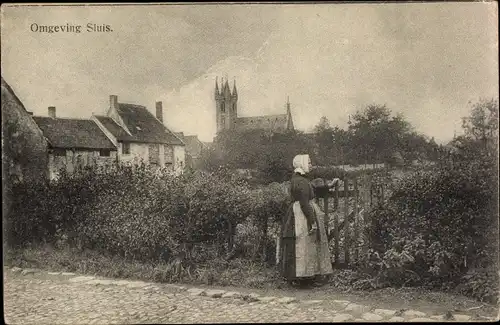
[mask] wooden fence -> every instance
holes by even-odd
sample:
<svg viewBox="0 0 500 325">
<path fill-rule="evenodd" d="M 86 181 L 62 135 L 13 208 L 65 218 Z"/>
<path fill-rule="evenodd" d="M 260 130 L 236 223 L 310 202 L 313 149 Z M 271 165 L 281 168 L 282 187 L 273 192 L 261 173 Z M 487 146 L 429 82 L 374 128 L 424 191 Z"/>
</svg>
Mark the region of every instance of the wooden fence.
<svg viewBox="0 0 500 325">
<path fill-rule="evenodd" d="M 360 254 L 366 253 L 369 246 L 368 238 L 364 236 L 364 230 L 368 227 L 370 227 L 369 212 L 372 208 L 384 202 L 385 188 L 384 183 L 375 183 L 371 177 L 367 175 L 356 178 L 346 178 L 342 181 L 336 183 L 334 188 L 327 191 L 317 191 L 316 196 L 316 201 L 322 208 L 325 213 L 325 217 L 324 221 L 328 236 L 329 242 L 333 242 L 333 259 L 335 267 L 347 267 L 359 260 Z M 339 219 L 343 216 L 342 220 Z"/>
</svg>

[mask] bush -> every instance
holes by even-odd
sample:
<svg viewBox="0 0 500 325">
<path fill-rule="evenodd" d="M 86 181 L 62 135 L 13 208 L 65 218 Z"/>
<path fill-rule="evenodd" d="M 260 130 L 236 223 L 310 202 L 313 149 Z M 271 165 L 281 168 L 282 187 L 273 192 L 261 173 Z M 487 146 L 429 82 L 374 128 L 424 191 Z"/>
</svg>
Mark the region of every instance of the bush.
<svg viewBox="0 0 500 325">
<path fill-rule="evenodd" d="M 178 257 L 190 265 L 221 255 L 229 249 L 226 245 L 231 242 L 237 225 L 249 219 L 257 221 L 261 231 L 258 242 L 254 237 L 247 240 L 258 248 L 264 243 L 268 224 L 279 220 L 286 211 L 288 197 L 283 187 L 278 184 L 252 189 L 243 181 L 234 177 L 222 169 L 212 173 L 198 171 L 176 176 L 141 165 L 133 168 L 122 167 L 103 173 L 93 169 L 87 169 L 71 175 L 63 173 L 56 182 L 35 184 L 17 184 L 12 194 L 15 199 L 7 219 L 8 245 L 13 246 L 22 246 L 31 241 L 35 243 L 47 242 L 98 251 L 124 257 L 131 260 L 150 261 L 167 261 Z M 204 253 L 196 253 L 200 243 L 205 246 Z"/>
<path fill-rule="evenodd" d="M 491 240 L 494 236 L 498 217 L 495 211 L 496 193 L 493 185 L 495 172 L 490 164 L 484 161 L 459 166 L 429 169 L 415 172 L 397 182 L 389 199 L 385 205 L 373 210 L 370 217 L 372 225 L 368 232 L 374 252 L 377 258 L 365 261 L 368 267 L 376 267 L 380 279 L 388 284 L 402 285 L 407 284 L 419 285 L 426 284 L 437 286 L 455 284 L 472 267 L 484 267 L 493 264 L 491 256 L 496 256 L 495 248 L 491 247 Z"/>
<path fill-rule="evenodd" d="M 461 284 L 457 288 L 460 293 L 466 295 L 473 297 L 481 301 L 491 302 L 497 304 L 498 302 L 499 285 L 498 266 L 492 267 L 473 269 L 469 270 L 461 279 Z"/>
</svg>

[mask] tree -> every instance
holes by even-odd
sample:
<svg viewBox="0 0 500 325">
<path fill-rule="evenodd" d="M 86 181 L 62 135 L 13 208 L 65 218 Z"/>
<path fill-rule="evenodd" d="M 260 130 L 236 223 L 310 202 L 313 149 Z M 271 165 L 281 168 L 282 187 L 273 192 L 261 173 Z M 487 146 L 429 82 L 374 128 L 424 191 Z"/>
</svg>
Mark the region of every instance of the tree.
<svg viewBox="0 0 500 325">
<path fill-rule="evenodd" d="M 453 161 L 466 164 L 481 162 L 481 165 L 488 164 L 495 164 L 494 159 L 498 154 L 498 100 L 493 99 L 489 100 L 481 99 L 472 105 L 470 116 L 462 118 L 463 123 L 462 126 L 465 134 L 454 137 L 450 144 Z"/>
<path fill-rule="evenodd" d="M 349 125 L 349 131 L 352 137 L 352 144 L 356 151 L 355 155 L 359 163 L 374 163 L 385 160 L 393 154 L 393 147 L 400 135 L 398 122 L 403 119 L 397 118 L 390 120 L 391 112 L 385 105 L 369 105 L 364 110 L 358 111 L 353 115 L 353 120 Z"/>
<path fill-rule="evenodd" d="M 334 152 L 334 145 L 333 130 L 328 119 L 324 116 L 320 118 L 319 123 L 314 127 L 314 131 L 316 144 L 316 153 L 317 163 L 320 165 L 327 165 L 331 164 L 333 158 Z"/>
<path fill-rule="evenodd" d="M 345 130 L 338 127 L 334 127 L 332 131 L 333 139 L 333 146 L 331 155 L 336 166 L 341 165 L 355 163 L 356 160 L 352 153 L 354 152 L 353 148 L 355 148 L 351 145 L 352 139 L 349 132 Z"/>
<path fill-rule="evenodd" d="M 498 132 L 497 134 L 498 127 L 499 111 L 498 100 L 492 99 L 488 100 L 480 99 L 477 103 L 473 104 L 470 116 L 462 119 L 462 125 L 465 135 L 468 139 L 473 140 L 482 144 L 482 148 L 487 153 L 491 151 L 490 149 L 495 148 L 498 142 Z"/>
<path fill-rule="evenodd" d="M 327 117 L 323 116 L 320 119 L 319 123 L 314 127 L 314 133 L 320 133 L 326 131 L 331 131 L 332 129 L 332 128 L 329 121 Z"/>
<path fill-rule="evenodd" d="M 290 131 L 283 133 L 270 133 L 257 129 L 252 130 L 242 130 L 226 131 L 219 134 L 214 144 L 215 149 L 207 152 L 203 159 L 205 168 L 209 170 L 223 166 L 230 170 L 239 169 L 250 169 L 258 172 L 264 182 L 282 181 L 290 176 L 292 169 L 292 160 L 295 155 L 300 154 L 309 154 L 313 156 L 312 150 L 314 147 L 312 142 L 303 134 L 297 131 Z"/>
<path fill-rule="evenodd" d="M 374 163 L 383 162 L 391 164 L 411 164 L 414 160 L 418 160 L 422 161 L 429 158 L 430 147 L 434 148 L 426 137 L 413 130 L 412 125 L 400 114 L 392 116 L 391 110 L 384 105 L 369 105 L 364 110 L 358 111 L 354 114 L 352 120 L 349 124 L 350 145 L 355 149 L 351 154 L 352 160 L 356 160 L 359 163 Z"/>
</svg>

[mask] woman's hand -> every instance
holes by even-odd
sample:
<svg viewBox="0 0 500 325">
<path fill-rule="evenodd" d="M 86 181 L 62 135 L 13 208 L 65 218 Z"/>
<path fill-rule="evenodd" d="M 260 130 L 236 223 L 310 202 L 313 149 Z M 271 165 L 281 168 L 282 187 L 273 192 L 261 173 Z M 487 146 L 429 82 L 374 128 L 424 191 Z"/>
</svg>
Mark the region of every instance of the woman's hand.
<svg viewBox="0 0 500 325">
<path fill-rule="evenodd" d="M 315 222 L 310 229 L 309 228 L 308 235 L 310 235 L 314 234 L 317 231 L 318 227 L 317 229 L 317 225 Z"/>
<path fill-rule="evenodd" d="M 334 178 L 333 180 L 328 182 L 328 187 L 333 187 L 341 180 L 338 178 Z"/>
</svg>

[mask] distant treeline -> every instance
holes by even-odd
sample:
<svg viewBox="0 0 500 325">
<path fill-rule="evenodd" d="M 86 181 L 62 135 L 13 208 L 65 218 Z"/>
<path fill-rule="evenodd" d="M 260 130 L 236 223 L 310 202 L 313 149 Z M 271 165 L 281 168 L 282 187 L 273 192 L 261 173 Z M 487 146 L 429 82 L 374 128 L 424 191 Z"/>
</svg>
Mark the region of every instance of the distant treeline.
<svg viewBox="0 0 500 325">
<path fill-rule="evenodd" d="M 385 106 L 371 105 L 353 115 L 347 129 L 332 127 L 326 117 L 322 117 L 312 133 L 307 134 L 299 131 L 291 131 L 283 133 L 274 133 L 263 130 L 227 131 L 218 134 L 213 147 L 205 152 L 201 165 L 208 170 L 223 166 L 233 169 L 249 169 L 256 170 L 263 174 L 268 181 L 281 181 L 289 177 L 292 168 L 291 163 L 293 158 L 296 154 L 307 153 L 311 156 L 313 164 L 321 166 L 335 166 L 346 165 L 357 166 L 367 164 L 384 164 L 388 166 L 402 166 L 409 165 L 416 161 L 436 161 L 445 152 L 444 148 L 436 144 L 433 138 L 415 132 L 411 124 L 400 115 L 392 116 L 391 111 Z"/>
</svg>

